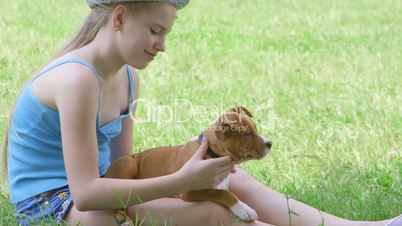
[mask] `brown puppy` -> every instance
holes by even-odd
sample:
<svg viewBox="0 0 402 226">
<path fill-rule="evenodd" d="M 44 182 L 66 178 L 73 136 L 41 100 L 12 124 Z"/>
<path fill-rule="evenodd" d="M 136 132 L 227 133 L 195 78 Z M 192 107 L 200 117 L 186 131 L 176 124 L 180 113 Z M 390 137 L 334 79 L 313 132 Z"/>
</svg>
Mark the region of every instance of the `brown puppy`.
<svg viewBox="0 0 402 226">
<path fill-rule="evenodd" d="M 171 174 L 177 171 L 189 160 L 199 147 L 203 136 L 209 141 L 209 149 L 204 159 L 225 156 L 230 156 L 233 162 L 237 164 L 252 159 L 261 159 L 268 153 L 273 143 L 260 136 L 257 132 L 255 123 L 251 120 L 252 116 L 250 112 L 242 106 L 238 106 L 223 114 L 219 118 L 214 124 L 209 127 L 200 135 L 184 145 L 172 147 L 161 147 L 149 149 L 143 152 L 129 156 L 125 156 L 113 162 L 104 177 L 132 179 L 142 179 L 156 177 Z M 181 198 L 186 201 L 211 201 L 219 204 L 231 210 L 234 215 L 245 221 L 257 220 L 257 216 L 256 212 L 244 203 L 239 200 L 235 195 L 228 190 L 228 177 L 223 182 L 214 189 L 210 189 L 195 191 L 191 191 L 181 195 Z"/>
</svg>

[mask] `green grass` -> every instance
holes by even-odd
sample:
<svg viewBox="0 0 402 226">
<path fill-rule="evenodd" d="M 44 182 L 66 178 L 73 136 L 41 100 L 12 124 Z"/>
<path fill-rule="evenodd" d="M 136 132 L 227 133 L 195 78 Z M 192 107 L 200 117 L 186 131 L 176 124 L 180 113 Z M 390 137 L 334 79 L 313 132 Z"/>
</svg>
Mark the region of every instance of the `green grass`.
<svg viewBox="0 0 402 226">
<path fill-rule="evenodd" d="M 251 0 L 203 1 L 192 0 L 189 7 L 180 12 L 174 30 L 167 40 L 168 51 L 157 59 L 145 70 L 139 72 L 142 81 L 141 96 L 158 107 L 181 105 L 187 106 L 175 108 L 175 120 L 162 120 L 136 124 L 134 133 L 135 141 L 133 149 L 138 152 L 149 147 L 180 144 L 197 134 L 211 122 L 217 115 L 191 114 L 189 103 L 198 111 L 216 112 L 216 108 L 225 110 L 236 104 L 242 104 L 250 109 L 259 123 L 261 133 L 274 141 L 273 151 L 264 160 L 249 162 L 243 166 L 263 183 L 291 197 L 338 216 L 358 220 L 381 220 L 402 213 L 402 45 L 402 3 L 398 0 L 340 0 L 336 1 L 300 0 Z M 6 118 L 16 93 L 27 78 L 42 65 L 75 29 L 88 12 L 84 1 L 75 0 L 51 1 L 0 0 L 0 128 L 3 132 Z M 10 225 L 13 209 L 7 198 L 0 196 L 0 225 Z M 149 111 L 143 103 L 138 110 L 138 119 L 145 119 Z M 161 115 L 166 118 L 171 115 L 167 113 Z M 264 105 L 271 108 L 263 110 Z"/>
</svg>

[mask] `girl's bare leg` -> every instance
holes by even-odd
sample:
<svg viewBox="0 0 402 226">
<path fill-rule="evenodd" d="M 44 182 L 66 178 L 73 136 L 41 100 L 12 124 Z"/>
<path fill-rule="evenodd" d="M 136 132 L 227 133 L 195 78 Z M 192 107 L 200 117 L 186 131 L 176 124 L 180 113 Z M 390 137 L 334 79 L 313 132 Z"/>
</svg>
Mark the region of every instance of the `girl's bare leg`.
<svg viewBox="0 0 402 226">
<path fill-rule="evenodd" d="M 236 172 L 230 175 L 230 190 L 239 197 L 239 199 L 248 204 L 252 208 L 257 211 L 260 220 L 264 222 L 280 226 L 290 225 L 287 200 L 284 195 L 269 188 L 260 183 L 244 170 L 240 168 L 236 168 Z M 289 198 L 289 208 L 300 216 L 295 215 L 291 215 L 292 226 L 297 226 L 301 225 L 312 226 L 321 225 L 324 221 L 324 225 L 333 226 L 374 225 L 384 225 L 391 220 L 389 220 L 378 222 L 372 222 L 352 221 L 334 216 L 316 209 L 298 201 Z"/>
<path fill-rule="evenodd" d="M 144 219 L 143 224 L 144 226 L 153 225 L 165 225 L 166 221 L 168 226 L 224 226 L 268 226 L 270 225 L 259 221 L 249 222 L 244 222 L 236 218 L 225 208 L 217 204 L 210 202 L 185 202 L 180 199 L 174 198 L 164 198 L 145 203 L 143 204 L 134 206 L 129 209 L 131 219 L 135 219 L 135 218 Z"/>
<path fill-rule="evenodd" d="M 64 221 L 67 225 L 76 226 L 95 226 L 104 225 L 113 226 L 117 226 L 117 224 L 114 218 L 114 211 L 88 211 L 82 212 L 78 210 L 75 206 L 73 206 L 68 214 L 64 219 Z"/>
<path fill-rule="evenodd" d="M 185 202 L 180 199 L 174 198 L 164 198 L 144 203 L 144 204 L 129 207 L 129 213 L 131 218 L 135 224 L 143 226 L 157 226 L 161 225 L 174 226 L 254 226 L 269 226 L 269 224 L 257 221 L 251 222 L 243 222 L 234 217 L 230 212 L 223 207 L 211 202 Z M 103 225 L 113 226 L 117 224 L 114 218 L 116 211 L 90 211 L 82 212 L 78 210 L 73 206 L 70 212 L 65 219 L 65 220 L 68 225 L 96 226 Z"/>
<path fill-rule="evenodd" d="M 136 216 L 140 222 L 143 221 L 143 226 L 154 225 L 165 225 L 172 226 L 206 226 L 266 226 L 271 225 L 284 226 L 290 225 L 286 198 L 281 194 L 263 185 L 250 176 L 247 172 L 237 167 L 236 173 L 230 175 L 230 189 L 244 202 L 257 211 L 259 217 L 259 221 L 249 222 L 243 222 L 234 217 L 228 210 L 212 202 L 185 202 L 179 199 L 173 198 L 165 198 L 152 201 L 139 205 L 133 206 L 129 208 L 130 217 L 135 220 Z M 301 225 L 312 226 L 320 225 L 323 221 L 326 226 L 380 225 L 384 225 L 391 220 L 376 222 L 360 222 L 344 219 L 319 211 L 312 207 L 295 200 L 290 199 L 289 204 L 290 208 L 301 216 L 292 215 L 292 226 L 297 226 Z M 72 210 L 65 219 L 68 224 L 73 225 L 95 226 L 102 225 L 117 225 L 114 219 L 115 211 L 91 211 L 83 212 L 79 211 L 73 206 Z"/>
</svg>

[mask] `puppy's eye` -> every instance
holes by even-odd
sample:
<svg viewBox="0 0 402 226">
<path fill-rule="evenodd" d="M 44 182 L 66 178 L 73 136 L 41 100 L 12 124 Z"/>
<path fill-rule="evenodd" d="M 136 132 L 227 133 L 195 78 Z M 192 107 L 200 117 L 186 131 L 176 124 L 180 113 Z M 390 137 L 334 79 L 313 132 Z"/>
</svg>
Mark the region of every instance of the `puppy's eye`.
<svg viewBox="0 0 402 226">
<path fill-rule="evenodd" d="M 245 134 L 248 138 L 252 138 L 253 134 L 253 132 L 248 132 Z"/>
</svg>

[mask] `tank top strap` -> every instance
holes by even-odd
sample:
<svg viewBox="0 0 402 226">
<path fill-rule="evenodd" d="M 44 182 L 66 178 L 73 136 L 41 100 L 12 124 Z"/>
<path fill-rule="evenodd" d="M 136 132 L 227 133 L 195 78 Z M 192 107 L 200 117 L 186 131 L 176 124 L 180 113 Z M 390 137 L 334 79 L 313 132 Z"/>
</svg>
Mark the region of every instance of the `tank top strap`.
<svg viewBox="0 0 402 226">
<path fill-rule="evenodd" d="M 59 62 L 44 69 L 36 75 L 30 80 L 30 83 L 42 75 L 55 68 L 64 64 L 69 63 L 77 63 L 83 65 L 87 67 L 95 74 L 98 81 L 98 84 L 100 80 L 99 75 L 94 67 L 90 64 L 84 61 L 76 59 L 67 59 Z"/>
<path fill-rule="evenodd" d="M 98 121 L 101 104 L 100 97 L 100 77 L 98 73 L 94 67 L 90 64 L 82 60 L 76 59 L 67 59 L 56 63 L 56 64 L 50 66 L 45 68 L 33 77 L 28 83 L 29 86 L 34 80 L 53 69 L 64 64 L 69 63 L 77 63 L 87 67 L 88 68 L 95 74 L 98 84 L 98 91 L 99 89 L 98 98 L 98 104 L 97 117 L 97 121 Z"/>
</svg>

